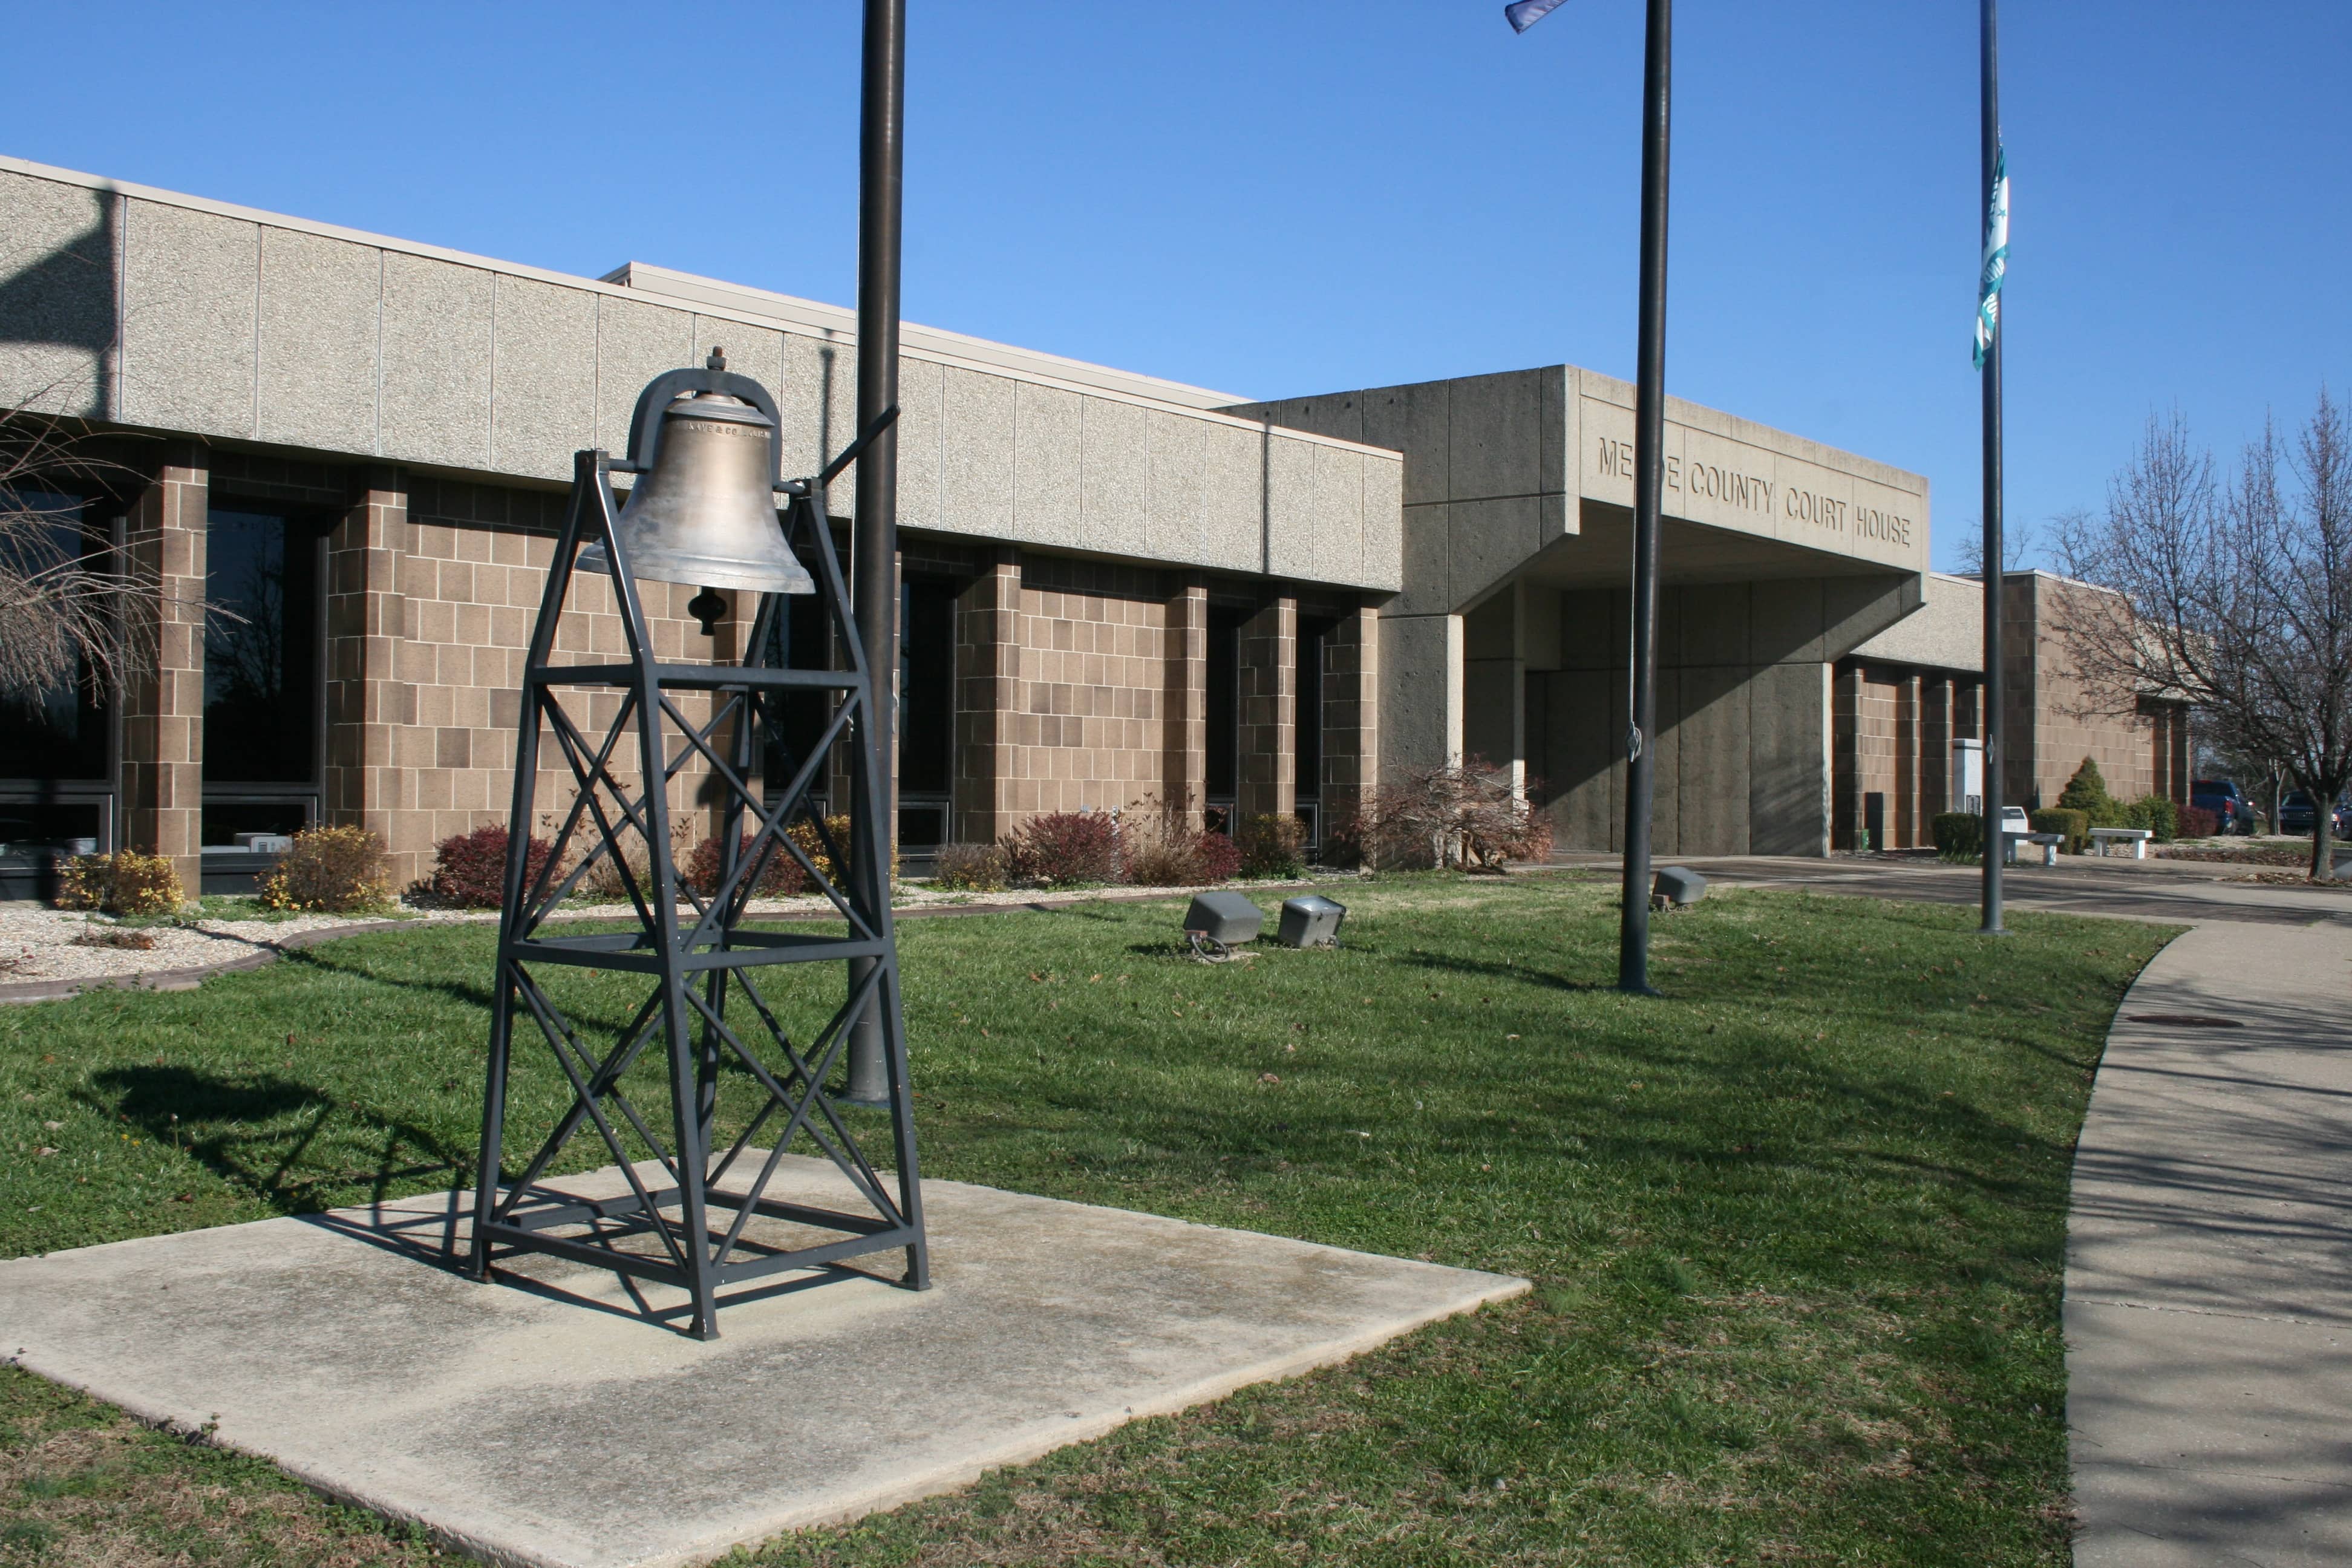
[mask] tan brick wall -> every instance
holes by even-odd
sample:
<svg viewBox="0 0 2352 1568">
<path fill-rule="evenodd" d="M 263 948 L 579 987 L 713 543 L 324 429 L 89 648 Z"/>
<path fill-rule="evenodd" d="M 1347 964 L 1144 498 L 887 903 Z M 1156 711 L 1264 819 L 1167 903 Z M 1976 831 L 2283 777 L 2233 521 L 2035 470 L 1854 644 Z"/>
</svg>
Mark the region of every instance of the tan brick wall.
<svg viewBox="0 0 2352 1568">
<path fill-rule="evenodd" d="M 134 613 L 146 618 L 151 638 L 148 657 L 127 683 L 123 697 L 123 735 L 118 846 L 171 858 L 187 897 L 196 897 L 202 885 L 200 845 L 205 697 L 204 644 L 208 472 L 205 450 L 192 443 L 173 443 L 163 451 L 153 478 L 131 505 L 126 520 L 127 550 L 133 571 L 159 583 L 158 597 L 142 600 Z"/>
<path fill-rule="evenodd" d="M 1298 605 L 1295 596 L 1277 595 L 1265 601 L 1242 626 L 1240 643 L 1240 752 L 1236 812 L 1243 821 L 1258 815 L 1288 816 L 1296 810 L 1295 727 Z"/>
<path fill-rule="evenodd" d="M 2011 748 L 2005 772 L 2009 803 L 2033 808 L 2053 805 L 2086 756 L 2097 762 L 2110 795 L 2125 802 L 2149 793 L 2186 801 L 2186 750 L 2174 732 L 2179 704 L 2140 700 L 2130 714 L 2100 711 L 2116 703 L 2095 697 L 2074 673 L 2063 633 L 2072 597 L 2096 591 L 2038 574 L 2009 576 L 2003 594 L 2004 667 L 2010 677 L 2007 724 Z"/>
<path fill-rule="evenodd" d="M 1378 787 L 1378 611 L 1361 606 L 1342 616 L 1326 639 L 1323 703 L 1324 726 L 1320 789 L 1326 824 L 1344 825 L 1362 813 Z"/>
<path fill-rule="evenodd" d="M 1201 823 L 1207 795 L 1207 687 L 1208 594 L 1204 577 L 1189 574 L 1166 601 L 1164 615 L 1163 770 L 1160 800 L 1171 809 L 1181 812 L 1189 825 Z"/>
<path fill-rule="evenodd" d="M 537 530 L 559 519 L 562 497 L 419 479 L 404 495 L 388 475 L 367 490 L 330 538 L 328 804 L 333 820 L 360 822 L 383 835 L 403 885 L 428 876 L 441 839 L 509 817 L 521 678 L 555 541 Z M 576 575 L 552 659 L 556 664 L 612 661 L 626 657 L 623 622 L 607 581 Z M 733 620 L 708 638 L 684 609 L 695 585 L 643 584 L 656 652 L 664 660 L 694 663 L 737 657 Z M 542 728 L 532 831 L 551 837 L 575 799 L 575 780 L 549 730 Z M 622 705 L 617 692 L 565 691 L 566 710 L 594 745 Z M 691 844 L 711 828 L 689 809 L 707 769 L 697 760 L 682 770 L 669 798 Z M 636 742 L 625 737 L 612 754 L 612 773 L 631 791 L 642 776 Z M 708 698 L 682 692 L 673 698 L 697 721 L 709 713 Z"/>
<path fill-rule="evenodd" d="M 1013 709 L 1002 718 L 1007 737 L 994 751 L 1005 826 L 1038 812 L 1121 809 L 1160 792 L 1165 784 L 1165 649 L 1169 613 L 1160 572 L 1044 557 L 1029 557 L 1021 565 Z"/>
</svg>

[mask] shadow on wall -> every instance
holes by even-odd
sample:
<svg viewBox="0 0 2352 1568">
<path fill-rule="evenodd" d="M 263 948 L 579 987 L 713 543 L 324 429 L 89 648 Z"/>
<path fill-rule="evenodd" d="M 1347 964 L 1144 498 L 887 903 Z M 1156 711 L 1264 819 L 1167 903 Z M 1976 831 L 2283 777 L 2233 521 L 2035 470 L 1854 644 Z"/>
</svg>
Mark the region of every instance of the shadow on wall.
<svg viewBox="0 0 2352 1568">
<path fill-rule="evenodd" d="M 9 384 L 0 384 L 0 408 L 36 407 L 53 413 L 92 417 L 109 417 L 116 407 L 113 350 L 120 337 L 117 285 L 121 202 L 109 192 L 87 192 L 92 209 L 89 226 L 0 279 L 0 347 L 31 351 L 7 354 Z"/>
</svg>

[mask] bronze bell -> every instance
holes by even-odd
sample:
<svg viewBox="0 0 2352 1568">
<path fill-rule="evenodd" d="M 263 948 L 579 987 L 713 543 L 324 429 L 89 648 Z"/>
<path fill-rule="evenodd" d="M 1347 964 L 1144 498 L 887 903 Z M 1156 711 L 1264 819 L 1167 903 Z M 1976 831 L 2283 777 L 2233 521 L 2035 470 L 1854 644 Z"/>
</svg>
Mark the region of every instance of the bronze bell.
<svg viewBox="0 0 2352 1568">
<path fill-rule="evenodd" d="M 652 469 L 639 477 L 617 521 L 632 572 L 637 578 L 765 593 L 814 594 L 814 581 L 788 547 L 778 522 L 771 473 L 772 423 L 757 406 L 724 394 L 702 392 L 673 400 L 662 413 L 660 434 Z M 578 560 L 583 571 L 609 571 L 602 546 L 590 546 Z"/>
</svg>

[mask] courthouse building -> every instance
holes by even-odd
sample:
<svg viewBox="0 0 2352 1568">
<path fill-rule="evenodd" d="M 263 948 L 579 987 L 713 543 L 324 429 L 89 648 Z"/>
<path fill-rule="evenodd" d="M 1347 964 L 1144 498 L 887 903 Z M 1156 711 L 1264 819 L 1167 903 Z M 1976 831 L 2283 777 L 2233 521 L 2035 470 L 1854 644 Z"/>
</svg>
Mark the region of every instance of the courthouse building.
<svg viewBox="0 0 2352 1568">
<path fill-rule="evenodd" d="M 137 847 L 173 857 L 187 884 L 233 889 L 257 868 L 236 836 L 346 821 L 383 834 L 404 881 L 425 873 L 437 840 L 506 815 L 520 670 L 577 448 L 621 449 L 639 389 L 716 348 L 777 396 L 792 472 L 813 472 L 850 438 L 856 349 L 852 311 L 634 262 L 599 279 L 572 277 L 0 158 L 0 405 L 88 421 L 106 468 L 49 477 L 27 494 L 90 549 L 118 542 L 154 578 L 152 656 L 120 694 L 65 688 L 0 711 L 0 897 L 27 897 L 57 846 Z M 901 348 L 898 836 L 907 849 L 999 837 L 1035 812 L 1171 805 L 1216 819 L 1296 812 L 1318 833 L 1412 767 L 1475 754 L 1523 777 L 1569 847 L 1612 848 L 1622 820 L 1633 395 L 1629 384 L 1569 366 L 1264 402 L 908 324 Z M 1928 487 L 1918 475 L 1678 401 L 1669 405 L 1656 847 L 1663 853 L 1829 853 L 1868 826 L 1876 845 L 1915 845 L 1946 799 L 1950 742 L 1977 732 L 1977 584 L 1928 573 Z M 707 636 L 683 608 L 691 584 L 654 599 L 663 657 L 734 658 L 744 605 Z M 2169 760 L 2178 724 L 2150 712 L 2048 740 Z M 2033 690 L 2048 637 L 2026 637 L 2011 690 Z M 833 657 L 805 616 L 793 630 L 794 663 Z M 846 482 L 829 496 L 837 524 L 854 506 Z M 2150 787 L 2186 791 L 2168 760 Z"/>
</svg>

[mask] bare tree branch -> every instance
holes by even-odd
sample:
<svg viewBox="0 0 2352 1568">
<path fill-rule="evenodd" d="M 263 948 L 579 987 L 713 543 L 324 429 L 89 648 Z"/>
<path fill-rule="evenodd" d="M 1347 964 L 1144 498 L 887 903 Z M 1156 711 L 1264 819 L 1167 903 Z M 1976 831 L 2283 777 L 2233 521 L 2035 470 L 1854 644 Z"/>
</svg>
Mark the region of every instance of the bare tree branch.
<svg viewBox="0 0 2352 1568">
<path fill-rule="evenodd" d="M 2185 698 L 2200 707 L 2210 744 L 2236 754 L 2274 759 L 2317 805 L 2312 874 L 2328 875 L 2332 850 L 2328 806 L 2352 784 L 2352 426 L 2325 390 L 2290 448 L 2268 425 L 2224 483 L 2217 483 L 2211 458 L 2192 443 L 2180 415 L 2151 419 L 2133 459 L 2112 479 L 2105 514 L 2072 516 L 2058 530 L 2058 552 L 2067 574 L 2114 592 L 2060 595 L 2056 631 L 2089 707 L 2126 712 L 2151 694 Z"/>
</svg>

